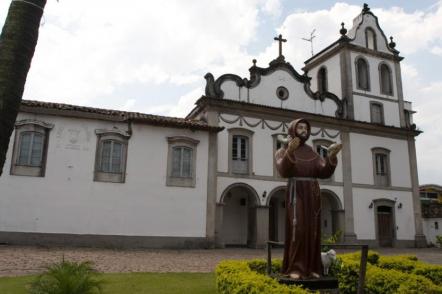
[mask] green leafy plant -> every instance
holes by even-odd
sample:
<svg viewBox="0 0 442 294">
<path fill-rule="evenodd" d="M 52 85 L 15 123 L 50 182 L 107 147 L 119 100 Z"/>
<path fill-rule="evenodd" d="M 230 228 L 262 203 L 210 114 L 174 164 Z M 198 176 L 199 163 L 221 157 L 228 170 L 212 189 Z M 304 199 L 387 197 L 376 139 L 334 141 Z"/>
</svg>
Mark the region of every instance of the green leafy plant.
<svg viewBox="0 0 442 294">
<path fill-rule="evenodd" d="M 436 238 L 436 243 L 440 246 L 438 247 L 442 248 L 442 235 L 437 235 Z"/>
<path fill-rule="evenodd" d="M 98 273 L 94 269 L 91 262 L 85 262 L 77 263 L 63 260 L 63 261 L 48 266 L 46 272 L 38 276 L 35 281 L 31 283 L 29 294 L 93 294 L 102 293 L 102 286 L 103 282 L 97 278 Z"/>
</svg>

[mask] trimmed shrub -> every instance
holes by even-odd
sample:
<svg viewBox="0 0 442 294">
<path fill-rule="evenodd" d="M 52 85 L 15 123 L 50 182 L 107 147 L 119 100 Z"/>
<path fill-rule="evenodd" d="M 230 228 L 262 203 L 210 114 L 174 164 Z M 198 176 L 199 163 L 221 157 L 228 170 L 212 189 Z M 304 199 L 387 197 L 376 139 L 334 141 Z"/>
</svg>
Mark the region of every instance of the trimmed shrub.
<svg viewBox="0 0 442 294">
<path fill-rule="evenodd" d="M 258 273 L 262 274 L 266 274 L 267 267 L 267 263 L 265 260 L 261 259 L 255 259 L 247 261 L 250 268 L 252 270 Z M 272 262 L 272 273 L 278 273 L 281 271 L 282 265 L 282 260 L 280 259 L 273 259 Z"/>
<path fill-rule="evenodd" d="M 423 276 L 432 281 L 434 284 L 442 286 L 442 266 L 438 265 L 434 265 L 422 263 L 423 262 L 419 262 L 415 264 L 417 265 L 416 266 L 412 273 L 418 275 Z"/>
<path fill-rule="evenodd" d="M 261 274 L 251 269 L 251 266 L 260 270 L 262 270 L 262 264 L 266 265 L 264 261 L 253 260 L 250 267 L 248 261 L 239 261 L 227 260 L 219 263 L 215 270 L 216 276 L 216 286 L 218 294 L 258 294 L 262 293 L 269 294 L 305 294 L 312 293 L 299 287 L 293 286 L 288 286 L 280 284 L 274 279 L 268 276 Z"/>
<path fill-rule="evenodd" d="M 414 256 L 405 255 L 401 256 L 381 256 L 377 265 L 378 266 L 384 269 L 391 269 L 398 270 L 402 272 L 411 273 L 414 269 L 415 268 L 417 263 L 417 258 Z"/>
<path fill-rule="evenodd" d="M 404 273 L 397 270 L 389 270 L 370 265 L 367 270 L 364 290 L 368 293 L 377 293 L 381 294 L 398 293 L 442 293 L 442 287 L 435 285 L 428 279 L 422 276 Z"/>
</svg>

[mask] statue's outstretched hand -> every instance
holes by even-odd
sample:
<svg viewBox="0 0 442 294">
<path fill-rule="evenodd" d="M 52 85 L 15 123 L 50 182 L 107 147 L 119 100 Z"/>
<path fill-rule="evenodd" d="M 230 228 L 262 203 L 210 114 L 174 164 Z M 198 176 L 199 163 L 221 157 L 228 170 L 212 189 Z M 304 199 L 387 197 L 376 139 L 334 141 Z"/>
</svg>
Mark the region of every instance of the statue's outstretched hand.
<svg viewBox="0 0 442 294">
<path fill-rule="evenodd" d="M 328 156 L 331 158 L 336 157 L 336 156 L 340 151 L 342 148 L 342 144 L 340 143 L 335 143 L 331 145 L 328 149 Z"/>
<path fill-rule="evenodd" d="M 289 142 L 287 152 L 289 152 L 289 154 L 293 154 L 296 149 L 297 149 L 300 144 L 300 138 L 296 137 L 294 138 Z"/>
</svg>

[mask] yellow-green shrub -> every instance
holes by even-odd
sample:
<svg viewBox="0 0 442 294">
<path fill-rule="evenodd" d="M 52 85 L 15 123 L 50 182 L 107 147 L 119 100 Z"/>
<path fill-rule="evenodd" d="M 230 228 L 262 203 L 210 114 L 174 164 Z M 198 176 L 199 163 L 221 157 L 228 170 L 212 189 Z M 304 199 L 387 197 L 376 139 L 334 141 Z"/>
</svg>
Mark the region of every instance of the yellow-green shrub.
<svg viewBox="0 0 442 294">
<path fill-rule="evenodd" d="M 442 293 L 442 287 L 435 285 L 428 279 L 422 276 L 401 272 L 397 270 L 393 270 L 383 269 L 375 266 L 369 265 L 367 269 L 365 285 L 364 289 L 366 293 L 377 293 L 381 294 L 398 293 Z"/>
<path fill-rule="evenodd" d="M 442 266 L 438 265 L 433 265 L 420 262 L 417 262 L 415 269 L 411 272 L 417 275 L 423 276 L 427 278 L 437 285 L 441 285 L 442 287 Z"/>
<path fill-rule="evenodd" d="M 280 284 L 274 279 L 268 276 L 264 275 L 252 270 L 247 261 L 238 261 L 229 260 L 220 262 L 215 270 L 216 276 L 216 285 L 218 294 L 278 294 L 308 294 L 309 292 L 301 288 L 294 286 L 288 286 Z M 252 263 L 254 267 L 260 267 L 261 263 L 255 260 Z M 261 262 L 265 264 L 265 260 Z"/>
</svg>

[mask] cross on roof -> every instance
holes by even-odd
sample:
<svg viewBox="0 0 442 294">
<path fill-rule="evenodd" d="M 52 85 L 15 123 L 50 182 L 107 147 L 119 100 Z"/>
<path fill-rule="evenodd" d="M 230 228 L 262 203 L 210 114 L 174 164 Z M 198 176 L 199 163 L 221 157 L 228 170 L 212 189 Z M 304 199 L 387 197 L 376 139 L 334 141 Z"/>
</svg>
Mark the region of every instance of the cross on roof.
<svg viewBox="0 0 442 294">
<path fill-rule="evenodd" d="M 279 56 L 282 56 L 282 42 L 287 42 L 287 39 L 283 39 L 281 34 L 279 34 L 279 36 L 274 38 L 275 41 L 279 41 Z"/>
</svg>

